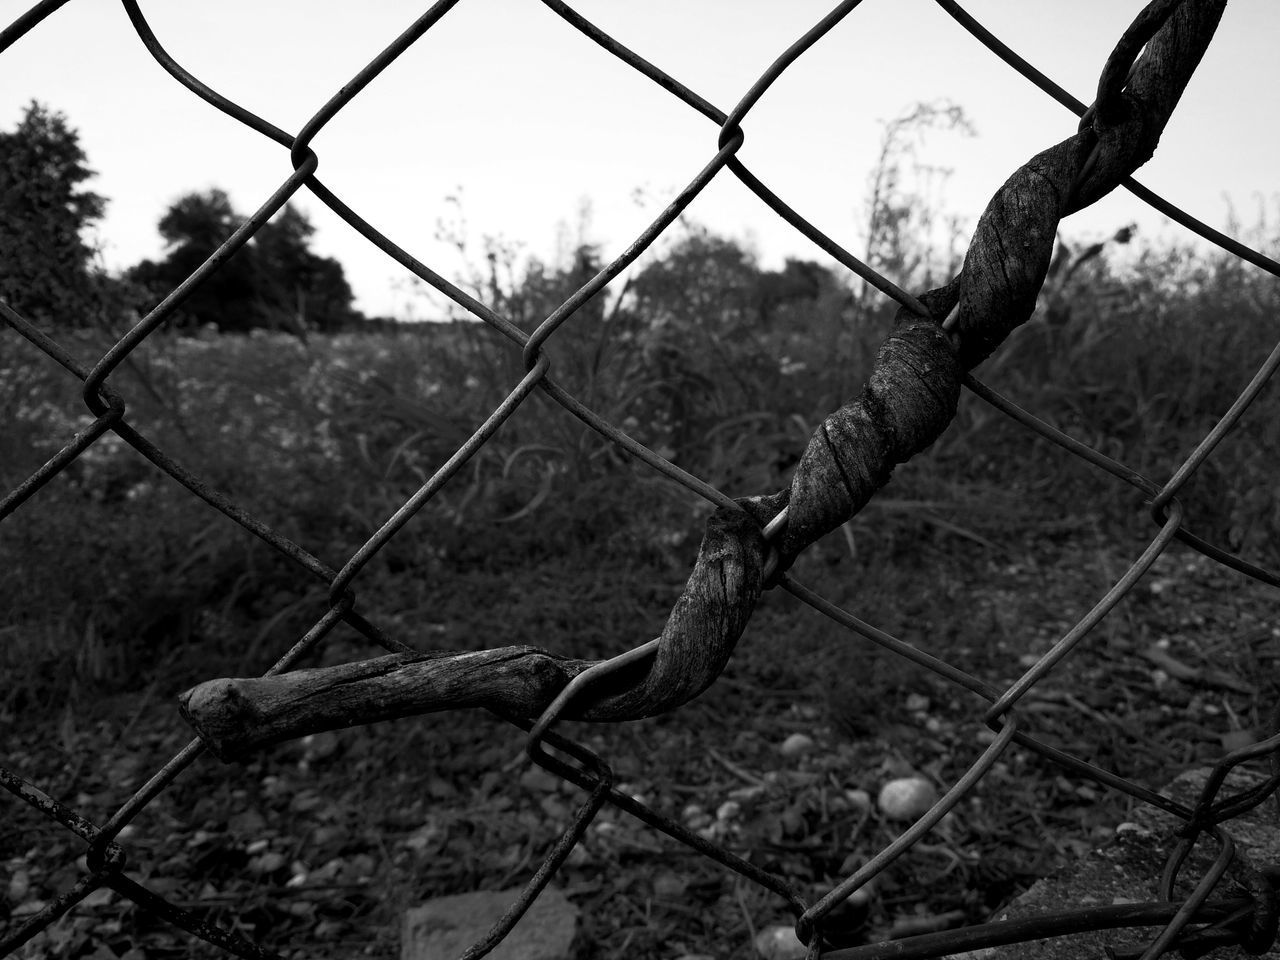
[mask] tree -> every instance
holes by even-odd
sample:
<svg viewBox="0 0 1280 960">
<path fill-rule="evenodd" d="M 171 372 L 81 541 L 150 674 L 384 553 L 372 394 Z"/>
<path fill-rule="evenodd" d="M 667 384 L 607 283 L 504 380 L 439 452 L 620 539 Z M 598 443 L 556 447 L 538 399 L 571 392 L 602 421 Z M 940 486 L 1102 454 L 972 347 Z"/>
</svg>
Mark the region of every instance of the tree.
<svg viewBox="0 0 1280 960">
<path fill-rule="evenodd" d="M 167 256 L 159 262 L 144 261 L 132 268 L 128 275 L 158 298 L 168 294 L 199 267 L 235 229 L 238 218 L 225 191 L 213 189 L 205 193 L 187 194 L 171 205 L 159 222 L 158 229 L 166 244 Z M 222 330 L 247 330 L 253 326 L 254 290 L 248 251 L 242 250 L 195 289 L 181 305 L 175 319 L 176 326 L 213 324 Z"/>
<path fill-rule="evenodd" d="M 96 249 L 85 236 L 105 213 L 106 199 L 80 187 L 95 175 L 86 165 L 87 157 L 64 116 L 32 101 L 14 132 L 0 133 L 0 299 L 34 321 L 81 325 L 98 320 L 111 303 L 112 285 L 104 270 L 95 264 Z"/>
<path fill-rule="evenodd" d="M 304 214 L 289 204 L 255 234 L 251 241 L 191 292 L 175 314 L 175 326 L 212 324 L 224 332 L 241 332 L 255 328 L 284 329 L 303 335 L 309 329 L 330 330 L 343 328 L 363 317 L 352 307 L 352 292 L 338 261 L 316 255 L 309 247 L 315 229 Z M 166 244 L 166 255 L 161 261 L 143 261 L 130 270 L 129 277 L 147 288 L 155 296 L 164 297 L 193 273 L 235 230 L 244 217 L 235 211 L 227 194 L 217 188 L 180 197 L 159 220 L 158 229 Z"/>
<path fill-rule="evenodd" d="M 332 258 L 319 257 L 310 250 L 310 243 L 315 231 L 306 216 L 291 205 L 287 206 L 256 235 L 253 244 L 254 287 L 258 297 L 258 308 L 267 326 L 285 326 L 295 329 L 316 328 L 322 330 L 342 329 L 361 317 L 351 306 L 353 295 L 340 263 Z"/>
</svg>

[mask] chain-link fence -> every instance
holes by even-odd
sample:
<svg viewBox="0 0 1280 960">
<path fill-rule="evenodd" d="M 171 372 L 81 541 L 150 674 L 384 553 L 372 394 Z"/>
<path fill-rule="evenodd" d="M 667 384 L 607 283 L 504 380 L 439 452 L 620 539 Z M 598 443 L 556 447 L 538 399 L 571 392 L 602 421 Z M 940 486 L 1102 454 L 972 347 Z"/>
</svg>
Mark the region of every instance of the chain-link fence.
<svg viewBox="0 0 1280 960">
<path fill-rule="evenodd" d="M 1214 31 L 1225 0 L 1153 0 L 1120 39 L 1104 67 L 1093 106 L 1078 102 L 984 29 L 952 0 L 937 3 L 986 47 L 1081 118 L 1079 131 L 1015 171 L 984 212 L 957 277 L 915 297 L 856 258 L 793 210 L 738 159 L 744 119 L 773 82 L 859 4 L 843 2 L 777 59 L 730 111 L 722 110 L 612 38 L 559 0 L 543 0 L 566 24 L 715 124 L 720 130 L 714 155 L 653 223 L 619 256 L 556 308 L 531 334 L 434 272 L 381 233 L 317 179 L 313 138 L 372 81 L 447 14 L 458 0 L 439 1 L 327 102 L 296 135 L 273 126 L 201 82 L 165 51 L 134 0 L 123 0 L 133 26 L 155 60 L 190 92 L 289 151 L 294 171 L 210 258 L 90 367 L 7 303 L 0 310 L 6 325 L 79 380 L 94 422 L 0 502 L 0 519 L 12 515 L 111 432 L 182 486 L 328 585 L 329 609 L 263 678 L 207 680 L 183 696 L 181 711 L 199 734 L 104 822 L 94 823 L 12 770 L 0 768 L 0 779 L 9 792 L 73 834 L 87 848 L 87 870 L 42 909 L 10 925 L 0 952 L 14 951 L 104 886 L 237 957 L 274 955 L 125 875 L 124 830 L 203 753 L 241 759 L 262 746 L 337 727 L 464 707 L 484 707 L 528 732 L 527 752 L 538 763 L 589 795 L 508 913 L 466 956 L 478 958 L 502 940 L 561 867 L 602 808 L 612 805 L 766 890 L 792 911 L 812 957 L 930 956 L 1116 923 L 1164 925 L 1142 956 L 1236 942 L 1261 953 L 1275 938 L 1278 906 L 1270 878 L 1235 852 L 1224 823 L 1272 795 L 1280 775 L 1241 795 L 1219 795 L 1228 771 L 1280 748 L 1280 733 L 1223 757 L 1195 807 L 1182 804 L 1043 741 L 1032 733 L 1018 705 L 1136 585 L 1174 540 L 1267 585 L 1280 586 L 1280 577 L 1188 532 L 1178 493 L 1242 415 L 1280 362 L 1278 346 L 1224 416 L 1164 483 L 1154 481 L 1061 432 L 978 381 L 969 372 L 1031 315 L 1045 277 L 1059 221 L 1122 185 L 1169 217 L 1264 271 L 1280 275 L 1280 265 L 1189 217 L 1129 177 L 1151 154 Z M 501 335 L 523 356 L 525 374 L 485 421 L 337 571 L 186 469 L 130 423 L 126 401 L 109 383 L 131 354 L 303 187 L 387 255 Z M 987 702 L 983 718 L 994 733 L 982 754 L 907 831 L 820 898 L 809 901 L 789 882 L 618 789 L 606 759 L 553 731 L 564 718 L 617 722 L 653 716 L 689 702 L 716 681 L 764 590 L 784 589 L 837 623 Z M 638 442 L 584 404 L 554 378 L 556 334 L 652 244 L 713 179 L 727 171 L 805 237 L 900 306 L 895 330 L 885 341 L 861 395 L 829 415 L 810 440 L 787 490 L 737 501 Z M 694 570 L 661 635 L 609 660 L 592 663 L 521 645 L 458 654 L 416 652 L 357 611 L 354 588 L 361 572 L 538 391 L 624 452 L 715 506 Z M 801 551 L 863 508 L 895 467 L 930 445 L 952 420 L 962 386 L 1018 423 L 1142 492 L 1159 531 L 1109 591 L 1014 683 L 1003 690 L 861 621 L 796 580 L 788 571 Z M 824 920 L 836 908 L 927 835 L 1015 744 L 1057 763 L 1062 770 L 1166 811 L 1187 824 L 1159 882 L 1159 902 L 1080 912 L 1078 916 L 933 934 L 926 945 L 903 941 L 824 952 Z M 301 672 L 288 671 L 342 622 L 390 652 L 387 656 Z M 1188 849 L 1206 838 L 1218 844 L 1219 857 L 1189 896 L 1175 894 Z M 1 53 L 66 1 L 43 0 L 0 33 Z M 1217 882 L 1229 868 L 1248 896 L 1214 899 Z"/>
</svg>

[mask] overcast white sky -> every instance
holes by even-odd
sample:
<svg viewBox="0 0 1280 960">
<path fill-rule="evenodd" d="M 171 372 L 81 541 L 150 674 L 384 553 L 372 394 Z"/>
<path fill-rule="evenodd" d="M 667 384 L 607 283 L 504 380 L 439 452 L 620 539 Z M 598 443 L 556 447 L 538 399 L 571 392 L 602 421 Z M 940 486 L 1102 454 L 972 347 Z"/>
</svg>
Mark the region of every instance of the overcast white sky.
<svg viewBox="0 0 1280 960">
<path fill-rule="evenodd" d="M 326 185 L 398 243 L 448 277 L 458 274 L 460 259 L 434 237 L 448 197 L 459 190 L 471 237 L 497 233 L 550 257 L 567 225 L 572 237 L 585 199 L 592 210 L 587 236 L 609 258 L 621 251 L 716 151 L 717 128 L 583 37 L 535 0 L 464 0 L 325 128 L 314 143 Z M 948 97 L 966 110 L 979 137 L 936 136 L 925 151 L 927 160 L 953 168 L 946 209 L 973 218 L 1016 165 L 1075 130 L 1075 118 L 981 47 L 930 0 L 868 0 L 787 71 L 748 116 L 742 160 L 781 197 L 856 253 L 868 179 L 884 122 L 919 102 Z M 109 267 L 118 268 L 162 252 L 155 225 L 167 205 L 183 193 L 221 186 L 245 214 L 261 203 L 291 172 L 287 151 L 232 121 L 179 86 L 146 53 L 118 2 L 73 0 L 0 57 L 0 128 L 11 129 L 32 97 L 67 115 L 99 176 L 90 186 L 111 200 L 101 237 Z M 144 0 L 142 7 L 167 50 L 203 81 L 286 130 L 293 131 L 427 6 L 426 2 L 326 0 Z M 1255 222 L 1260 199 L 1275 212 L 1280 136 L 1273 99 L 1280 88 L 1280 5 L 1274 0 L 1231 0 L 1215 41 L 1141 180 L 1216 227 L 1225 225 L 1228 196 L 1246 223 Z M 726 111 L 780 52 L 827 12 L 832 3 L 813 0 L 579 0 L 577 10 Z M 1105 56 L 1142 3 L 1137 0 L 969 0 L 965 7 L 1003 40 L 1082 100 L 1089 103 Z M 371 314 L 433 313 L 405 288 L 405 273 L 304 192 L 297 199 L 318 229 L 315 248 L 343 262 L 362 309 Z M 723 172 L 688 212 L 692 220 L 750 242 L 768 267 L 789 255 L 828 259 Z M 1065 224 L 1068 235 L 1098 237 L 1136 219 L 1146 236 L 1183 236 L 1121 190 Z M 0 0 L 0 19 L 7 23 L 26 9 L 28 0 Z"/>
</svg>

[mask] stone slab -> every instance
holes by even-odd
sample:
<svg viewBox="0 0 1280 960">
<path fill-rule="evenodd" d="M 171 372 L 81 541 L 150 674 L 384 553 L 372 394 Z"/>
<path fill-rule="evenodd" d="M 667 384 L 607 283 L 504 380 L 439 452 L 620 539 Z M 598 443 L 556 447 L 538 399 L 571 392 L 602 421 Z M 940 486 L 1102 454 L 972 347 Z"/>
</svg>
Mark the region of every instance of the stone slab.
<svg viewBox="0 0 1280 960">
<path fill-rule="evenodd" d="M 436 898 L 405 912 L 402 933 L 401 960 L 458 960 L 467 949 L 484 937 L 517 898 L 522 887 L 499 891 L 482 891 Z M 569 960 L 578 917 L 578 909 L 555 887 L 547 887 L 539 896 L 505 939 L 485 956 L 490 960 Z"/>
<path fill-rule="evenodd" d="M 1133 824 L 1118 832 L 1115 839 L 1060 873 L 1040 880 L 993 919 L 1016 919 L 1083 906 L 1154 900 L 1161 870 L 1170 846 L 1170 835 L 1180 821 L 1168 814 L 1144 804 L 1134 811 Z M 1105 946 L 1121 950 L 1145 947 L 1158 932 L 1159 927 L 1100 931 L 975 951 L 961 955 L 967 960 L 1070 960 L 1106 957 Z M 1223 825 L 1257 869 L 1280 863 L 1280 832 L 1273 798 L 1246 814 Z M 1161 793 L 1188 805 L 1194 804 L 1211 771 L 1203 767 L 1181 775 Z M 1214 840 L 1206 837 L 1181 873 L 1182 878 L 1198 878 L 1216 850 Z M 1262 773 L 1234 770 L 1218 796 L 1231 796 L 1266 779 Z M 1245 960 L 1249 955 L 1239 948 L 1220 948 L 1207 955 L 1212 960 Z M 1243 895 L 1227 875 L 1215 896 Z M 1263 957 L 1280 960 L 1280 949 L 1274 947 Z"/>
</svg>

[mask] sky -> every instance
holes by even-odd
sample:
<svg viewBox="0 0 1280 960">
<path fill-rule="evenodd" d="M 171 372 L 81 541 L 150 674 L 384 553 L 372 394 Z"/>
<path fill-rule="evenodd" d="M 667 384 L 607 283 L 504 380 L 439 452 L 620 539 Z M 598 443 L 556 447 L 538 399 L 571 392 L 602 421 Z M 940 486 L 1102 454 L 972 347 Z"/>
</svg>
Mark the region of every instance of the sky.
<svg viewBox="0 0 1280 960">
<path fill-rule="evenodd" d="M 463 0 L 326 126 L 314 141 L 321 181 L 398 244 L 451 280 L 479 262 L 484 238 L 492 236 L 548 261 L 582 241 L 597 244 L 606 260 L 621 252 L 716 153 L 717 126 L 592 43 L 536 0 Z M 747 116 L 741 158 L 773 191 L 855 254 L 865 242 L 866 198 L 885 123 L 920 103 L 948 100 L 961 106 L 977 134 L 936 131 L 923 143 L 921 161 L 949 171 L 939 205 L 971 227 L 991 193 L 1027 158 L 1075 131 L 1076 118 L 987 51 L 931 0 L 867 0 L 786 71 Z M 97 239 L 113 271 L 164 252 L 155 224 L 182 194 L 220 187 L 246 215 L 263 202 L 292 172 L 288 152 L 196 98 L 156 65 L 133 32 L 122 5 L 107 0 L 72 0 L 0 56 L 0 129 L 13 129 L 32 98 L 66 115 L 98 175 L 88 186 L 111 201 Z M 325 0 L 142 0 L 141 7 L 168 52 L 204 82 L 285 130 L 293 131 L 426 8 L 426 2 Z M 1280 88 L 1280 9 L 1274 0 L 1230 0 L 1217 35 L 1140 181 L 1219 229 L 1233 210 L 1247 226 L 1277 208 L 1280 130 L 1257 106 Z M 834 5 L 809 0 L 579 0 L 574 9 L 721 108 L 728 111 L 775 58 Z M 1143 3 L 1136 0 L 967 0 L 966 10 L 1080 100 L 1090 103 L 1105 56 Z M 313 249 L 343 263 L 361 309 L 372 315 L 425 318 L 444 312 L 398 267 L 304 191 L 295 200 L 317 228 Z M 788 257 L 830 259 L 780 220 L 725 170 L 689 208 L 687 220 L 744 242 L 768 268 Z M 1188 238 L 1122 190 L 1063 223 L 1067 238 L 1097 239 L 1132 221 L 1150 241 Z M 28 0 L 0 0 L 0 22 L 25 12 Z M 465 224 L 466 255 L 440 236 Z"/>
</svg>

